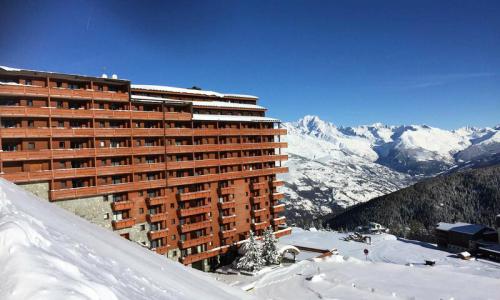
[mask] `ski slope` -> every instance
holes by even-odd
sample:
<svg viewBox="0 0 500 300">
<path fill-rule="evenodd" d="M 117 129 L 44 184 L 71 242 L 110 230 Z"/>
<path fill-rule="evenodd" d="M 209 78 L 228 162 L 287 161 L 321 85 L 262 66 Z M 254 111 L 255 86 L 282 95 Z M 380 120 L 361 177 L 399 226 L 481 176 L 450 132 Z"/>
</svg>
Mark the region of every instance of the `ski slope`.
<svg viewBox="0 0 500 300">
<path fill-rule="evenodd" d="M 48 202 L 38 199 L 10 182 L 0 179 L 0 300 L 33 299 L 104 299 L 108 300 L 119 299 L 244 299 L 248 296 L 242 291 L 229 287 L 210 278 L 203 273 L 167 259 L 132 242 L 126 240 L 112 232 L 92 224 Z"/>
</svg>

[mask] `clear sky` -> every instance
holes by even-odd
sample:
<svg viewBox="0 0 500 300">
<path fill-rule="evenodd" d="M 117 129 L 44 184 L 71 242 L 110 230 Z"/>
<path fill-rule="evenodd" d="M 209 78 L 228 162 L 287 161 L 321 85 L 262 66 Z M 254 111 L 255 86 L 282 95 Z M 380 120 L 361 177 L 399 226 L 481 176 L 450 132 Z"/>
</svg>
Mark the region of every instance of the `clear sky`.
<svg viewBox="0 0 500 300">
<path fill-rule="evenodd" d="M 269 115 L 288 121 L 297 119 L 306 114 L 315 114 L 338 125 L 346 126 L 379 122 L 390 124 L 424 124 L 451 129 L 466 125 L 492 126 L 500 123 L 500 1 L 200 1 L 48 1 L 0 0 L 0 65 L 92 75 L 115 73 L 136 83 L 172 85 L 182 87 L 198 86 L 207 89 L 230 93 L 256 94 L 261 98 L 261 103 L 269 108 Z"/>
</svg>

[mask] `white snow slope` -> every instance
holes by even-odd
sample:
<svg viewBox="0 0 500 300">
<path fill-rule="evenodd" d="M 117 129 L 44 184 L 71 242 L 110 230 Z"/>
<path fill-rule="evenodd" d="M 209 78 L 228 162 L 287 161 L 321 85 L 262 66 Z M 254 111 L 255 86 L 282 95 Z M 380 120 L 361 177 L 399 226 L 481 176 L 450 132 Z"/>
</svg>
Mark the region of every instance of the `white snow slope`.
<svg viewBox="0 0 500 300">
<path fill-rule="evenodd" d="M 290 221 L 299 223 L 306 217 L 316 217 L 326 215 L 355 204 L 389 193 L 407 186 L 427 176 L 433 176 L 463 161 L 469 161 L 479 157 L 500 153 L 500 127 L 479 129 L 467 127 L 452 131 L 444 130 L 423 125 L 399 126 L 388 126 L 380 124 L 366 125 L 355 127 L 338 127 L 315 116 L 306 116 L 296 122 L 283 124 L 288 131 L 287 136 L 289 160 L 285 163 L 289 168 L 289 173 L 281 177 L 286 183 L 284 190 L 287 196 L 284 202 L 287 206 L 287 216 Z"/>
<path fill-rule="evenodd" d="M 433 245 L 407 240 L 397 240 L 394 236 L 386 234 L 372 236 L 372 245 L 355 242 L 348 242 L 340 240 L 345 234 L 330 232 L 311 232 L 294 228 L 291 236 L 281 238 L 279 242 L 321 248 L 337 248 L 340 254 L 323 259 L 304 260 L 289 267 L 280 268 L 255 279 L 253 293 L 260 298 L 271 299 L 433 299 L 497 299 L 500 294 L 500 265 L 485 261 L 465 261 L 454 257 L 449 253 L 436 249 Z M 436 265 L 432 267 L 423 265 L 426 259 L 436 260 Z M 369 249 L 368 261 L 364 259 L 363 248 Z"/>
<path fill-rule="evenodd" d="M 203 273 L 167 259 L 120 237 L 112 232 L 92 224 L 46 201 L 39 199 L 13 184 L 0 178 L 0 300 L 27 299 L 173 299 L 240 299 L 248 297 L 241 291 L 231 288 L 208 277 Z"/>
</svg>

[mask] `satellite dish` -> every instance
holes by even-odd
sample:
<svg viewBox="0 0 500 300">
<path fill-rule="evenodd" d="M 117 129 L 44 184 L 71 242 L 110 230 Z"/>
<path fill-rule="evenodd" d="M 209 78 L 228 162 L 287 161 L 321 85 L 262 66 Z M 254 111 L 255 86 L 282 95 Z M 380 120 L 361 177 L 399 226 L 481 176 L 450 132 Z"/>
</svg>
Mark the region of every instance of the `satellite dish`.
<svg viewBox="0 0 500 300">
<path fill-rule="evenodd" d="M 104 73 L 100 76 L 103 78 L 108 78 L 107 74 Z"/>
<path fill-rule="evenodd" d="M 113 74 L 112 77 L 112 79 L 118 79 L 118 75 L 117 74 Z"/>
</svg>

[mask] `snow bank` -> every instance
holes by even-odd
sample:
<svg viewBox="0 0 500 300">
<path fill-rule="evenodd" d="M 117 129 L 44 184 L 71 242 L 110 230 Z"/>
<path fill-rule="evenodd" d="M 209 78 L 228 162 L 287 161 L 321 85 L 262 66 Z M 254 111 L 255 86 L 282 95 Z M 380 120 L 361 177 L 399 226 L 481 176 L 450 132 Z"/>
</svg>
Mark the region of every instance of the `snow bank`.
<svg viewBox="0 0 500 300">
<path fill-rule="evenodd" d="M 209 278 L 203 273 L 167 259 L 120 237 L 112 232 L 92 224 L 50 203 L 36 198 L 15 185 L 0 178 L 0 267 L 0 299 L 10 300 L 23 299 L 141 299 L 238 299 L 247 297 L 244 293 Z"/>
</svg>

